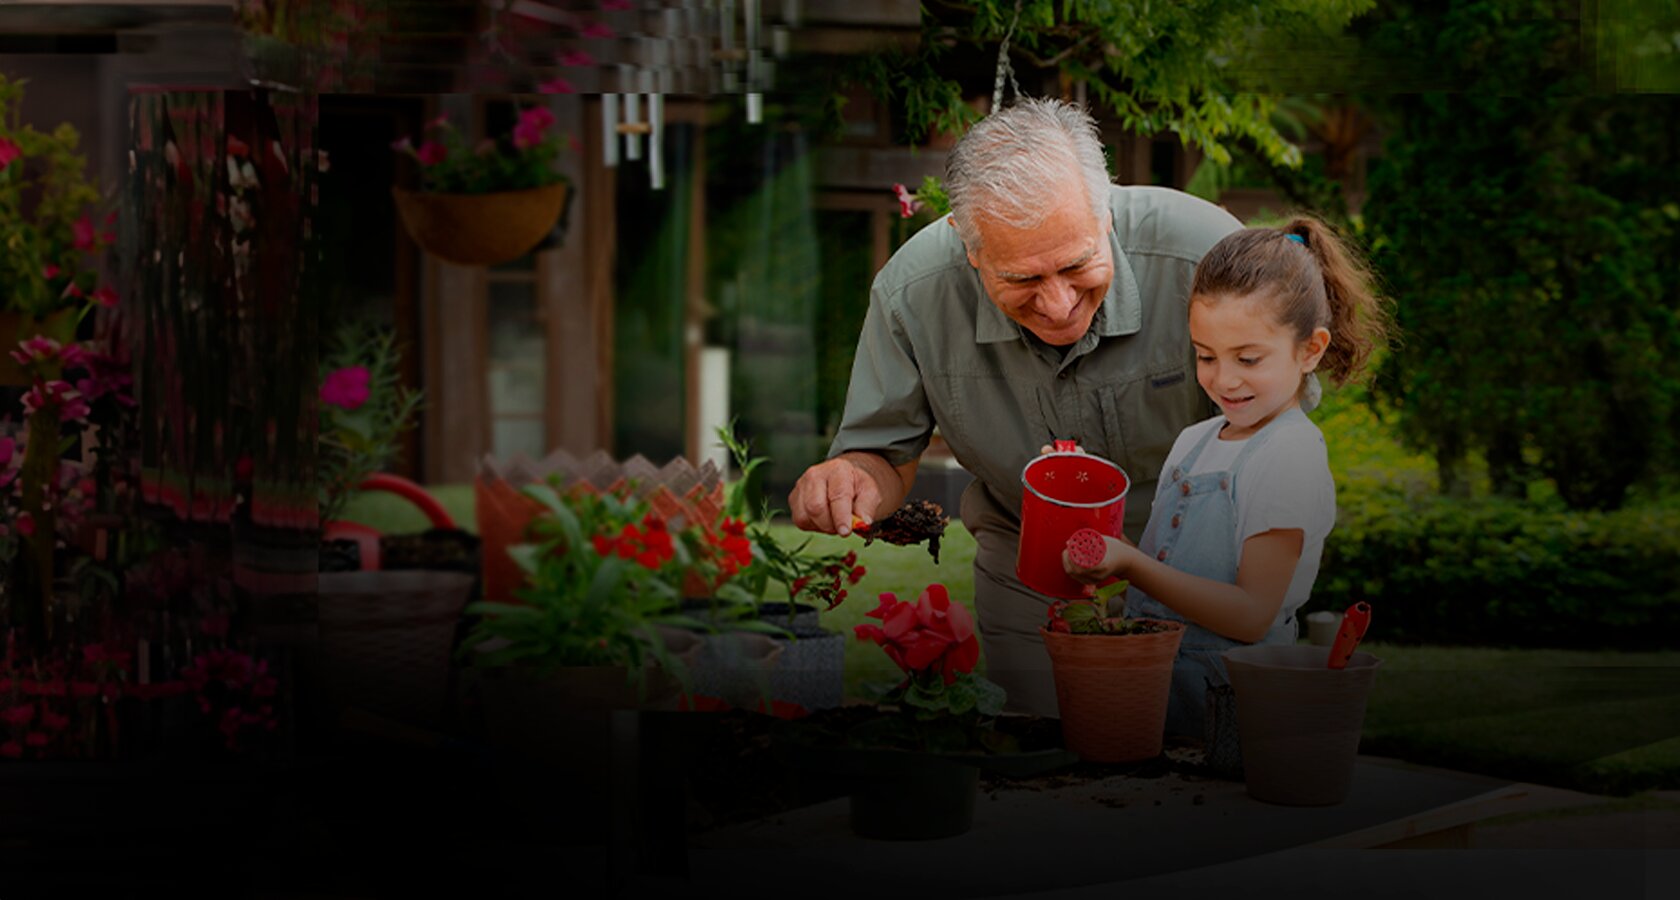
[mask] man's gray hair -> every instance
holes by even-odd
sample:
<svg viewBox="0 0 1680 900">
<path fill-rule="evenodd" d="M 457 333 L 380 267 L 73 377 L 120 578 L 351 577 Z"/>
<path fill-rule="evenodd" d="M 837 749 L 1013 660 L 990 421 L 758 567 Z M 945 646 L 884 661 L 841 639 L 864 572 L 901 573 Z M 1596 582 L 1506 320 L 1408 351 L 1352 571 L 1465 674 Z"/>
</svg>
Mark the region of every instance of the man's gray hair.
<svg viewBox="0 0 1680 900">
<path fill-rule="evenodd" d="M 944 185 L 959 236 L 971 253 L 980 249 L 976 214 L 1016 229 L 1037 227 L 1051 213 L 1050 192 L 1065 184 L 1071 174 L 1082 175 L 1093 214 L 1101 223 L 1108 214 L 1108 190 L 1111 180 L 1095 122 L 1083 107 L 1054 99 L 1023 98 L 1012 105 L 988 115 L 971 128 L 948 154 Z"/>
</svg>

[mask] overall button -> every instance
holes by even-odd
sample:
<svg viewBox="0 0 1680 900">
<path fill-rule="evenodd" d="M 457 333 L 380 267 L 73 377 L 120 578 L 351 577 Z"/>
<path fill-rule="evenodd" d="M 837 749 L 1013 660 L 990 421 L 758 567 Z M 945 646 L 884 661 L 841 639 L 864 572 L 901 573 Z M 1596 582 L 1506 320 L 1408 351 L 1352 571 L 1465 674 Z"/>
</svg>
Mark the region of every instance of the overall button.
<svg viewBox="0 0 1680 900">
<path fill-rule="evenodd" d="M 1181 482 L 1181 493 L 1187 497 L 1191 492 L 1191 485 L 1187 482 Z"/>
<path fill-rule="evenodd" d="M 1171 527 L 1176 528 L 1180 527 L 1181 521 L 1181 516 L 1176 514 L 1171 518 Z"/>
<path fill-rule="evenodd" d="M 1177 482 L 1182 476 L 1180 467 L 1175 467 L 1172 471 L 1171 476 L 1171 480 Z"/>
<path fill-rule="evenodd" d="M 1166 548 L 1163 548 L 1157 552 L 1157 559 L 1164 562 L 1168 556 L 1168 552 Z"/>
<path fill-rule="evenodd" d="M 1221 490 L 1229 490 L 1229 484 L 1228 479 L 1222 478 L 1220 482 L 1220 486 Z"/>
</svg>

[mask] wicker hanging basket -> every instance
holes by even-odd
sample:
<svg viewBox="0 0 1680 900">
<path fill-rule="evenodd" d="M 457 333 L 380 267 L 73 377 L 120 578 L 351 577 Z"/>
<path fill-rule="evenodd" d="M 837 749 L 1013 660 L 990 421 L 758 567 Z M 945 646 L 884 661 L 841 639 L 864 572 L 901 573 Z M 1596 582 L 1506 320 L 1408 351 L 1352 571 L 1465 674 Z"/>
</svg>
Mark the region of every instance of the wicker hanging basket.
<svg viewBox="0 0 1680 900">
<path fill-rule="evenodd" d="M 564 182 L 531 189 L 483 194 L 448 194 L 419 192 L 393 186 L 393 195 L 406 230 L 424 250 L 450 263 L 473 266 L 494 266 L 515 260 L 529 252 L 550 232 L 563 211 L 568 189 Z"/>
</svg>

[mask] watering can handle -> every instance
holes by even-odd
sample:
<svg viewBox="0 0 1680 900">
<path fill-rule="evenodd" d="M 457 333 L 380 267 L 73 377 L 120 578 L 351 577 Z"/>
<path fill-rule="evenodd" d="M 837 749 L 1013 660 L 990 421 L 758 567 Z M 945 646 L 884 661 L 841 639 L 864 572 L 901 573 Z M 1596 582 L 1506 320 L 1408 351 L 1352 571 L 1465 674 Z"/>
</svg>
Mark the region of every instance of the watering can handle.
<svg viewBox="0 0 1680 900">
<path fill-rule="evenodd" d="M 1053 452 L 1062 453 L 1071 453 L 1078 452 L 1078 445 L 1076 439 L 1055 439 L 1053 442 Z"/>
<path fill-rule="evenodd" d="M 1336 638 L 1328 657 L 1327 664 L 1330 669 L 1343 669 L 1368 628 L 1371 612 L 1371 606 L 1363 600 L 1352 606 L 1345 612 Z"/>
</svg>

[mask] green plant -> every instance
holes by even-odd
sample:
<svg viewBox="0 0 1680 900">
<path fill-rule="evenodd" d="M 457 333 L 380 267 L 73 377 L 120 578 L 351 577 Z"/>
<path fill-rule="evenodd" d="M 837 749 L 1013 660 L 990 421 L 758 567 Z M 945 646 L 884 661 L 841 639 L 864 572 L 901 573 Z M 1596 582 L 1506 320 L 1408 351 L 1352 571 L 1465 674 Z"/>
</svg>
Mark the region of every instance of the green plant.
<svg viewBox="0 0 1680 900">
<path fill-rule="evenodd" d="M 784 546 L 771 528 L 772 512 L 766 505 L 755 519 L 748 522 L 747 532 L 755 548 L 753 565 L 741 574 L 736 586 L 756 606 L 761 602 L 764 591 L 770 581 L 776 581 L 786 588 L 789 598 L 788 618 L 791 623 L 801 600 L 817 604 L 824 610 L 832 610 L 847 598 L 850 588 L 868 573 L 866 568 L 859 565 L 856 550 L 813 552 L 813 536 L 807 535 L 791 546 Z M 752 457 L 750 446 L 735 437 L 732 424 L 718 429 L 719 438 L 734 458 L 743 474 L 726 489 L 725 515 L 745 516 L 750 476 L 769 459 Z"/>
<path fill-rule="evenodd" d="M 318 447 L 318 491 L 319 513 L 322 523 L 335 520 L 363 479 L 387 467 L 396 457 L 402 437 L 412 426 L 421 401 L 418 393 L 402 385 L 399 367 L 401 353 L 392 333 L 370 325 L 353 323 L 335 333 L 320 391 Z"/>
<path fill-rule="evenodd" d="M 1579 65 L 1577 23 L 1546 16 L 1513 16 L 1510 4 L 1487 1 L 1450 4 L 1396 4 L 1367 47 L 1380 57 L 1398 47 L 1425 46 L 1451 92 L 1392 92 L 1385 100 L 1388 135 L 1381 165 L 1372 169 L 1365 218 L 1374 237 L 1372 258 L 1397 300 L 1396 323 L 1406 337 L 1386 359 L 1376 385 L 1397 411 L 1407 444 L 1435 456 L 1442 492 L 1468 494 L 1464 468 L 1474 454 L 1485 456 L 1494 491 L 1518 498 L 1534 483 L 1550 478 L 1565 503 L 1576 509 L 1615 509 L 1633 486 L 1676 471 L 1676 434 L 1680 432 L 1680 326 L 1672 302 L 1680 288 L 1680 149 L 1670 126 L 1680 109 L 1672 94 L 1606 91 L 1594 81 L 1610 70 Z M 1626 47 L 1610 58 L 1633 61 Z"/>
<path fill-rule="evenodd" d="M 0 249 L 0 284 L 5 285 L 4 308 L 41 320 L 57 311 L 82 308 L 90 297 L 103 305 L 115 305 L 116 295 L 110 288 L 99 287 L 94 255 L 114 242 L 114 212 L 104 220 L 104 230 L 95 229 L 91 209 L 101 201 L 100 193 L 85 174 L 86 160 L 78 151 L 79 135 L 74 127 L 64 122 L 47 134 L 21 122 L 21 104 L 25 82 L 0 75 Z M 66 342 L 71 335 L 57 333 L 54 337 Z"/>
<path fill-rule="evenodd" d="M 706 631 L 706 624 L 680 613 L 683 575 L 706 558 L 704 529 L 690 528 L 674 535 L 644 501 L 636 500 L 627 488 L 607 495 L 577 491 L 563 496 L 552 483 L 525 487 L 524 493 L 542 504 L 543 512 L 531 525 L 532 542 L 508 551 L 527 576 L 527 584 L 515 594 L 520 603 L 475 603 L 466 611 L 479 617 L 466 642 L 475 665 L 494 667 L 516 666 L 545 672 L 561 666 L 624 666 L 637 685 L 644 685 L 644 665 L 653 660 L 687 685 L 687 669 L 667 648 L 658 630 L 660 625 Z"/>
<path fill-rule="evenodd" d="M 1054 603 L 1048 608 L 1046 629 L 1056 632 L 1089 635 L 1127 635 L 1152 633 L 1162 629 L 1153 623 L 1107 615 L 1104 602 L 1100 600 L 1061 600 Z M 1126 583 L 1120 582 L 1117 590 L 1124 590 Z"/>
<path fill-rule="evenodd" d="M 566 182 L 566 177 L 553 166 L 561 150 L 562 136 L 553 130 L 555 116 L 545 105 L 523 109 L 509 135 L 498 138 L 486 138 L 470 148 L 464 135 L 443 115 L 429 123 L 423 140 L 417 147 L 409 136 L 393 143 L 393 149 L 415 159 L 421 167 L 421 183 L 424 191 L 457 194 L 477 194 L 528 189 Z"/>
</svg>

